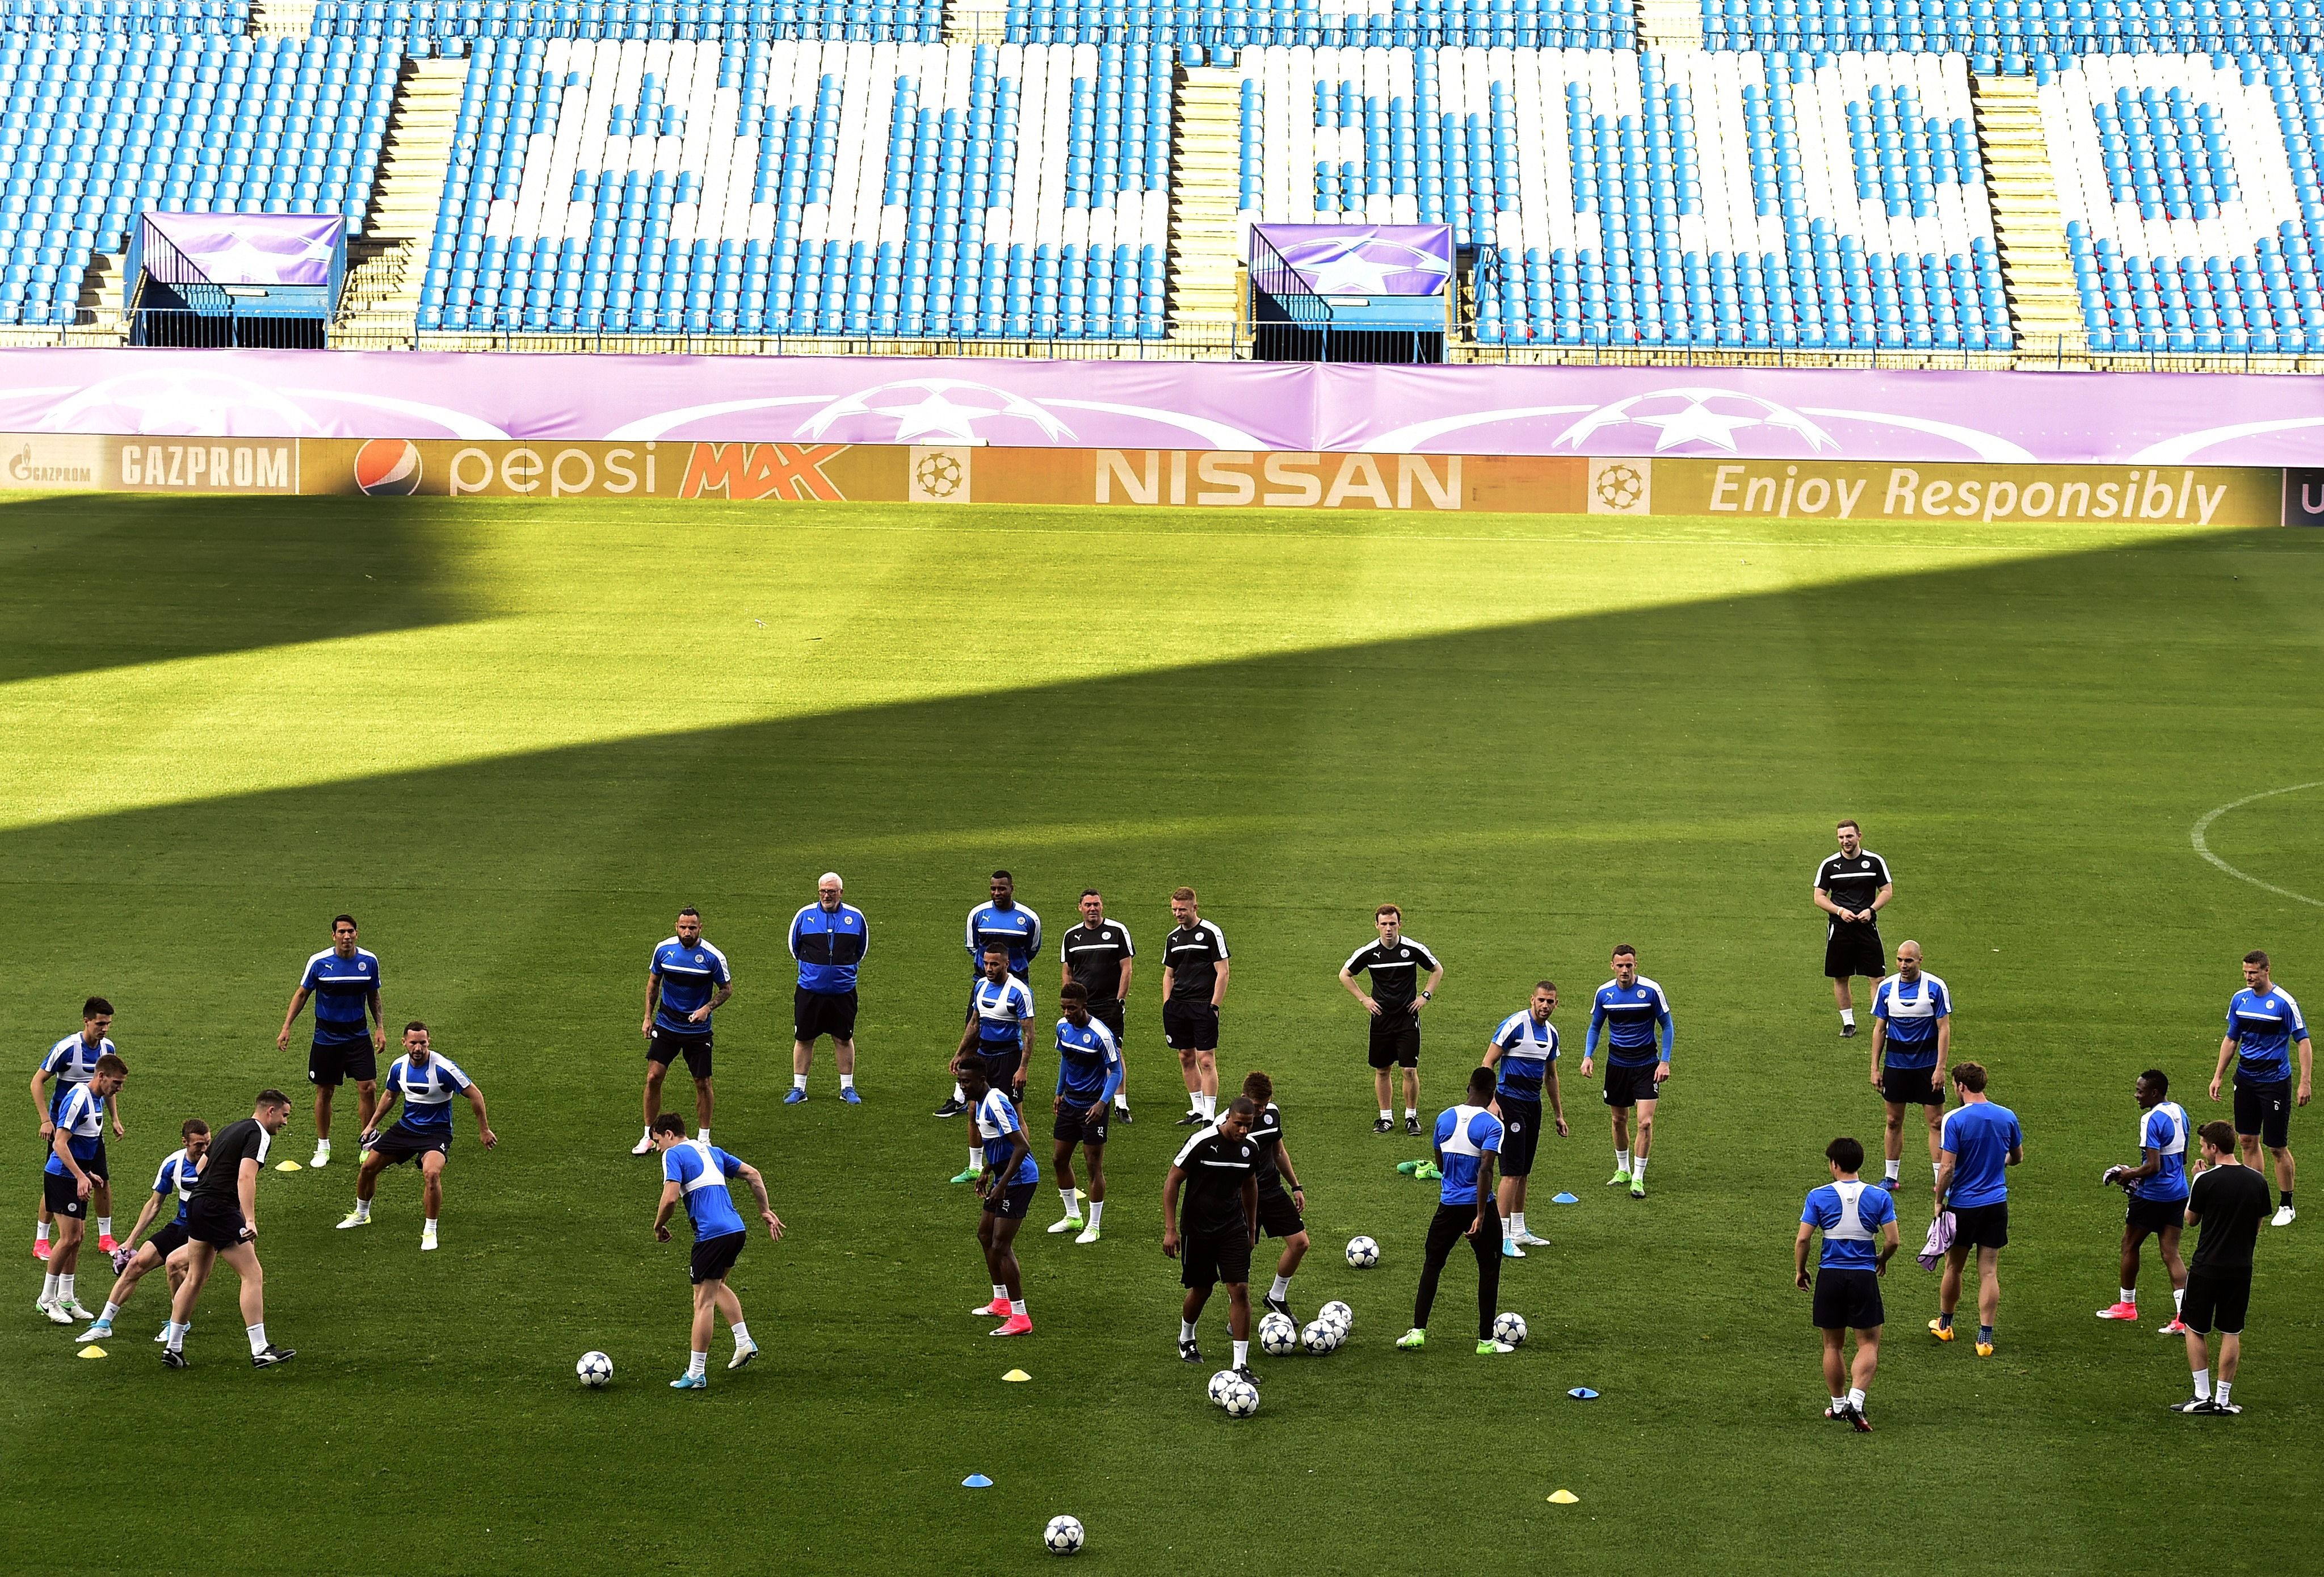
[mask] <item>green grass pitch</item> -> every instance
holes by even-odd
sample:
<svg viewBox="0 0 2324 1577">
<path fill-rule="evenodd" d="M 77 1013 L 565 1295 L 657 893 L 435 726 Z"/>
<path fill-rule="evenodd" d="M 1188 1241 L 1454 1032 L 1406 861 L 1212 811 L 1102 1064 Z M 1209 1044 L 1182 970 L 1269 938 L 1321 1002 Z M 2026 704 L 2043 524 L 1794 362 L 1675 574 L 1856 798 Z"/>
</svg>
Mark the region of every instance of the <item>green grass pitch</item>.
<svg viewBox="0 0 2324 1577">
<path fill-rule="evenodd" d="M 18 1287 L 0 1330 L 11 1569 L 95 1572 L 1030 1571 L 1051 1514 L 1080 1516 L 1098 1570 L 1798 1572 L 2316 1570 L 2321 1216 L 2263 1237 L 2238 1421 L 2169 1418 L 2188 1381 L 2151 1257 L 2139 1328 L 2107 1325 L 2121 1204 L 2098 1174 L 2134 1154 L 2133 1074 L 2159 1063 L 2196 1116 L 2241 952 L 2269 946 L 2283 984 L 2324 1006 L 2317 908 L 2206 864 L 2189 832 L 2215 806 L 2324 778 L 2324 538 L 2301 533 L 1114 512 L 70 500 L 0 505 L 0 1024 L 21 1077 L 97 990 L 134 1070 L 114 1162 L 124 1219 L 188 1114 L 222 1122 L 305 1065 L 272 1042 L 298 966 L 345 907 L 384 962 L 390 1017 L 422 1016 L 488 1093 L 502 1148 L 482 1153 L 461 1111 L 439 1253 L 419 1255 L 417 1179 L 392 1173 L 369 1231 L 339 1234 L 352 1167 L 263 1179 L 269 1328 L 299 1360 L 254 1374 L 221 1270 L 179 1375 L 153 1360 L 163 1293 L 149 1282 L 101 1363 L 33 1314 L 32 1117 L 0 1196 Z M 1886 938 L 1916 937 L 1958 997 L 1956 1059 L 1981 1058 L 2026 1127 L 1997 1356 L 1927 1341 L 1934 1279 L 1900 1260 L 1869 1438 L 1825 1425 L 1805 1297 L 1789 1285 L 1789 1239 L 1833 1133 L 1878 1139 L 1864 1041 L 1836 1038 L 1809 878 L 1849 813 L 1898 874 Z M 1503 1277 L 1533 1341 L 1499 1361 L 1467 1351 L 1472 1272 L 1455 1259 L 1426 1354 L 1398 1354 L 1433 1193 L 1392 1170 L 1416 1145 L 1374 1138 L 1359 1013 L 1333 977 L 1385 898 L 1449 964 L 1422 1065 L 1432 1114 L 1536 975 L 1557 979 L 1571 1054 L 1611 943 L 1629 941 L 1675 1001 L 1679 1045 L 1646 1204 L 1612 1195 L 1603 1108 L 1567 1065 L 1572 1139 L 1545 1143 L 1530 1217 L 1554 1242 Z M 1047 1237 L 1048 1177 L 1022 1242 L 1035 1337 L 989 1341 L 958 1125 L 930 1120 L 964 995 L 961 918 L 1001 863 L 1057 936 L 1092 881 L 1146 947 L 1128 1047 L 1139 1122 L 1111 1145 L 1111 1212 L 1099 1246 Z M 1262 1411 L 1231 1424 L 1175 1358 L 1176 1273 L 1158 1251 L 1159 1188 L 1181 1107 L 1155 1007 L 1167 890 L 1192 882 L 1235 948 L 1222 1068 L 1274 1073 L 1318 1243 L 1294 1297 L 1353 1304 L 1352 1342 L 1332 1358 L 1262 1361 Z M 736 1274 L 763 1360 L 684 1397 L 685 1248 L 652 1243 L 653 1163 L 634 1159 L 643 963 L 687 901 L 736 964 L 739 994 L 719 1019 L 720 1142 L 765 1169 L 790 1237 L 751 1245 Z M 808 1104 L 788 1110 L 788 918 L 828 866 L 871 916 L 861 1110 L 842 1107 L 825 1058 Z M 2218 856 L 2285 891 L 2324 899 L 2324 787 L 2254 802 L 2209 825 Z M 585 1394 L 571 1365 L 589 1347 L 614 1355 L 614 1387 Z M 1907 1239 L 1925 1223 L 1919 1139 L 1907 1137 Z M 1379 1269 L 1351 1271 L 1339 1250 L 1358 1231 L 1385 1246 Z M 303 1099 L 279 1151 L 304 1159 L 312 1133 Z"/>
</svg>

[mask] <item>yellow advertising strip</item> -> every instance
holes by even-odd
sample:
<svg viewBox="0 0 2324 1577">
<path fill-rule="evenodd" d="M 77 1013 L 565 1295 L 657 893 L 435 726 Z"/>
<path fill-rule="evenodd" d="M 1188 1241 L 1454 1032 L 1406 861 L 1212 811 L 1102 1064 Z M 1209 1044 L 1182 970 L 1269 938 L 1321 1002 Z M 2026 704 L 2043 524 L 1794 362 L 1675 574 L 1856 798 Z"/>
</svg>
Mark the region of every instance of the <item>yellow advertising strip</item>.
<svg viewBox="0 0 2324 1577">
<path fill-rule="evenodd" d="M 1666 459 L 1651 463 L 1652 513 L 1834 521 L 1970 520 L 1997 523 L 2121 521 L 2227 527 L 2276 526 L 2282 519 L 2283 474 L 2280 469 L 2167 466 L 1974 465 Z"/>
</svg>

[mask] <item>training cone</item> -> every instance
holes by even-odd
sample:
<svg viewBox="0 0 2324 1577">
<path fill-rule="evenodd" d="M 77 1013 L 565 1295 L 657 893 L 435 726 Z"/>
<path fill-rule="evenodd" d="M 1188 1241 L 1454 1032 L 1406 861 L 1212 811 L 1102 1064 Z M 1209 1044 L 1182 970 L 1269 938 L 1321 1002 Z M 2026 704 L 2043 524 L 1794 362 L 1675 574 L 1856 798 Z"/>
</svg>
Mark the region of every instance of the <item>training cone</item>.
<svg viewBox="0 0 2324 1577">
<path fill-rule="evenodd" d="M 991 1487 L 993 1481 L 988 1477 L 981 1473 L 973 1473 L 962 1481 L 962 1486 L 965 1488 L 979 1489 Z"/>
<path fill-rule="evenodd" d="M 83 1359 L 102 1359 L 107 1356 L 106 1351 L 101 1347 L 92 1344 L 79 1350 L 78 1356 Z"/>
<path fill-rule="evenodd" d="M 1598 1398 L 1600 1393 L 1593 1389 L 1584 1387 L 1576 1387 L 1568 1391 L 1568 1396 L 1573 1399 L 1585 1401 Z"/>
<path fill-rule="evenodd" d="M 1001 1377 L 1005 1382 L 1020 1383 L 1029 1381 L 1031 1376 L 1021 1369 L 1013 1369 Z"/>
<path fill-rule="evenodd" d="M 297 1172 L 304 1169 L 301 1164 L 292 1159 L 286 1158 L 276 1165 L 274 1169 L 280 1172 Z"/>
<path fill-rule="evenodd" d="M 1550 1494 L 1546 1499 L 1551 1503 L 1567 1505 L 1578 1503 L 1579 1498 L 1569 1490 L 1561 1489 Z"/>
<path fill-rule="evenodd" d="M 1579 1203 L 1578 1197 L 1570 1193 L 1560 1193 L 1553 1196 L 1551 1203 L 1559 1205 L 1574 1204 Z"/>
</svg>

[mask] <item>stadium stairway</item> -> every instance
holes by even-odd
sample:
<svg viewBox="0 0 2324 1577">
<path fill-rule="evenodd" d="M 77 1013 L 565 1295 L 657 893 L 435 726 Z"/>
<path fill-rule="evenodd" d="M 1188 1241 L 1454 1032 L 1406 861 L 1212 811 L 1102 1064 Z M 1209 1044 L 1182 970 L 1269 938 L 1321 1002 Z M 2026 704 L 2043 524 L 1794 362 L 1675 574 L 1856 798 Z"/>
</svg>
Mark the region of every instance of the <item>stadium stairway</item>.
<svg viewBox="0 0 2324 1577">
<path fill-rule="evenodd" d="M 337 328 L 343 338 L 364 346 L 409 345 L 413 333 L 429 247 L 437 225 L 469 61 L 410 58 L 403 62 L 362 237 L 350 243 L 350 265 L 342 293 Z"/>
<path fill-rule="evenodd" d="M 2076 276 L 2069 251 L 2035 78 L 1984 74 L 1972 77 L 1973 97 L 1994 221 L 2017 345 L 2027 356 L 2075 359 L 2086 355 L 2088 341 Z"/>
<path fill-rule="evenodd" d="M 308 37 L 313 31 L 314 0 L 251 0 L 249 32 L 255 36 Z"/>
<path fill-rule="evenodd" d="M 1702 9 L 1699 0 L 1637 0 L 1637 22 L 1641 47 L 1663 51 L 1700 50 L 1703 47 Z"/>
<path fill-rule="evenodd" d="M 1168 264 L 1171 340 L 1213 340 L 1240 316 L 1240 270 L 1245 243 L 1238 218 L 1240 150 L 1240 100 L 1241 72 L 1232 67 L 1182 68 L 1175 118 L 1176 157 L 1171 197 Z"/>
</svg>

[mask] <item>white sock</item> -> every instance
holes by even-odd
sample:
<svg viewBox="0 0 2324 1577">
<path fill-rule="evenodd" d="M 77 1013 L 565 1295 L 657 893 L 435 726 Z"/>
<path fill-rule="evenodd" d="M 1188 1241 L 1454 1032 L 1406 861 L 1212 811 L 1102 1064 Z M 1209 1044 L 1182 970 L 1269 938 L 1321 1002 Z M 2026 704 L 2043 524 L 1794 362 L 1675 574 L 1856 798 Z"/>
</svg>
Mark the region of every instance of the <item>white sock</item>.
<svg viewBox="0 0 2324 1577">
<path fill-rule="evenodd" d="M 107 1216 L 98 1218 L 97 1224 L 97 1233 L 100 1238 L 111 1236 L 113 1227 L 112 1219 Z"/>
<path fill-rule="evenodd" d="M 2198 1399 L 2209 1399 L 2211 1395 L 2211 1386 L 2209 1371 L 2208 1368 L 2193 1371 L 2192 1377 L 2195 1395 Z"/>
<path fill-rule="evenodd" d="M 1290 1277 L 1277 1274 L 1274 1280 L 1268 1296 L 1272 1298 L 1281 1300 L 1286 1297 L 1290 1286 Z"/>
<path fill-rule="evenodd" d="M 1642 1182 L 1648 1158 L 1644 1153 L 1636 1155 L 1632 1163 L 1631 1175 L 1634 1182 Z"/>
<path fill-rule="evenodd" d="M 185 1335 L 189 1328 L 189 1324 L 171 1322 L 165 1323 L 164 1331 L 166 1345 L 169 1351 L 180 1351 Z"/>
<path fill-rule="evenodd" d="M 854 1077 L 852 1074 L 844 1074 L 839 1076 L 842 1091 L 851 1090 L 855 1087 Z M 800 1088 L 805 1088 L 805 1083 L 803 1076 L 796 1081 Z"/>
<path fill-rule="evenodd" d="M 1414 1107 L 1407 1105 L 1405 1110 L 1405 1114 L 1407 1120 L 1416 1120 L 1417 1113 Z"/>
<path fill-rule="evenodd" d="M 423 1232 L 424 1237 L 432 1238 L 437 1235 L 438 1228 L 438 1220 L 433 1217 L 425 1219 Z"/>
<path fill-rule="evenodd" d="M 1848 1402 L 1846 1395 L 1834 1395 L 1830 1397 L 1830 1405 L 1831 1411 L 1836 1414 L 1846 1408 Z"/>
<path fill-rule="evenodd" d="M 1855 1023 L 1855 1017 L 1853 1008 L 1840 1010 L 1840 1014 L 1842 1023 L 1847 1026 L 1853 1027 Z"/>
<path fill-rule="evenodd" d="M 643 1138 L 650 1143 L 653 1134 L 653 1128 L 648 1124 L 643 1130 Z"/>
<path fill-rule="evenodd" d="M 1076 1192 L 1073 1186 L 1060 1186 L 1059 1191 L 1066 1217 L 1074 1217 L 1079 1213 L 1076 1207 Z"/>
<path fill-rule="evenodd" d="M 1392 1110 L 1388 1108 L 1380 1108 L 1379 1113 L 1379 1117 L 1381 1121 L 1388 1121 L 1392 1120 Z"/>
<path fill-rule="evenodd" d="M 46 1222 L 36 1222 L 36 1242 L 50 1242 L 51 1232 L 51 1224 Z"/>
<path fill-rule="evenodd" d="M 268 1344 L 264 1323 L 261 1322 L 245 1327 L 254 1357 L 262 1354 Z"/>
<path fill-rule="evenodd" d="M 706 1125 L 698 1129 L 696 1136 L 698 1140 L 706 1145 L 711 1142 L 709 1127 Z"/>
<path fill-rule="evenodd" d="M 1028 1317 L 1026 1300 L 1019 1298 L 1010 1300 L 1011 1318 Z"/>
<path fill-rule="evenodd" d="M 800 1073 L 793 1075 L 792 1084 L 794 1090 L 804 1092 L 807 1085 L 807 1075 Z"/>
<path fill-rule="evenodd" d="M 2228 1405 L 2233 1382 L 2222 1379 L 2215 1387 L 2216 1400 L 2222 1406 Z"/>
<path fill-rule="evenodd" d="M 1009 1295 L 1004 1284 L 996 1283 L 992 1284 L 993 1302 L 1009 1302 Z"/>
<path fill-rule="evenodd" d="M 960 1084 L 956 1082 L 953 1091 L 952 1099 L 955 1103 L 965 1103 L 964 1091 Z"/>
<path fill-rule="evenodd" d="M 1901 1180 L 1901 1160 L 1890 1160 L 1885 1163 L 1885 1176 L 1887 1181 L 1896 1182 Z"/>
<path fill-rule="evenodd" d="M 109 1324 L 119 1312 L 119 1305 L 109 1300 L 105 1305 L 99 1322 Z"/>
<path fill-rule="evenodd" d="M 2174 1318 L 2181 1312 L 2183 1307 L 2184 1288 L 2174 1289 L 2172 1296 L 2174 1306 Z"/>
<path fill-rule="evenodd" d="M 2121 1303 L 2135 1305 L 2135 1289 L 2129 1287 L 2122 1287 L 2120 1291 L 2120 1299 Z"/>
<path fill-rule="evenodd" d="M 1201 1106 L 1202 1113 L 1206 1120 L 1215 1121 L 1217 1096 L 1213 1093 L 1204 1095 L 1201 1099 Z"/>
<path fill-rule="evenodd" d="M 371 1211 L 371 1201 L 358 1198 L 355 1203 L 354 1213 L 358 1220 L 370 1220 Z"/>
<path fill-rule="evenodd" d="M 1089 1202 L 1087 1219 L 1088 1231 L 1095 1231 L 1099 1229 L 1104 1204 L 1102 1201 L 1093 1200 Z"/>
<path fill-rule="evenodd" d="M 1626 1174 L 1629 1172 L 1631 1166 L 1631 1156 L 1629 1151 L 1617 1149 L 1617 1171 Z"/>
<path fill-rule="evenodd" d="M 1512 1213 L 1509 1219 L 1509 1230 L 1519 1235 L 1525 1234 L 1526 1231 L 1525 1213 L 1521 1210 Z"/>
<path fill-rule="evenodd" d="M 1112 1099 L 1114 1108 L 1118 1111 L 1127 1113 L 1130 1108 L 1125 1095 L 1118 1091 Z"/>
<path fill-rule="evenodd" d="M 75 1274 L 64 1274 L 58 1277 L 58 1302 L 69 1305 L 75 1301 L 75 1284 L 77 1277 Z"/>
<path fill-rule="evenodd" d="M 39 1301 L 43 1304 L 57 1302 L 60 1277 L 55 1273 L 51 1272 L 44 1274 L 42 1291 Z"/>
<path fill-rule="evenodd" d="M 982 1170 L 983 1164 L 983 1157 L 982 1149 L 975 1146 L 971 1146 L 969 1151 L 969 1166 L 972 1170 Z"/>
<path fill-rule="evenodd" d="M 1249 1340 L 1238 1340 L 1233 1342 L 1233 1354 L 1232 1368 L 1240 1369 L 1248 1366 L 1249 1350 Z"/>
<path fill-rule="evenodd" d="M 734 1322 L 731 1327 L 731 1333 L 738 1349 L 750 1347 L 752 1343 L 747 1330 L 747 1323 L 743 1322 Z"/>
<path fill-rule="evenodd" d="M 330 1149 L 330 1140 L 327 1138 L 322 1138 L 318 1140 L 317 1150 L 318 1154 L 328 1156 Z"/>
<path fill-rule="evenodd" d="M 704 1378 L 706 1370 L 707 1352 L 704 1351 L 691 1351 L 689 1357 L 689 1364 L 687 1371 L 688 1378 Z"/>
<path fill-rule="evenodd" d="M 1864 1407 L 1866 1394 L 1861 1388 L 1851 1388 L 1847 1397 L 1849 1407 L 1859 1411 Z"/>
<path fill-rule="evenodd" d="M 1188 1342 L 1195 1339 L 1196 1330 L 1194 1323 L 1182 1319 L 1180 1330 L 1180 1341 Z"/>
</svg>

